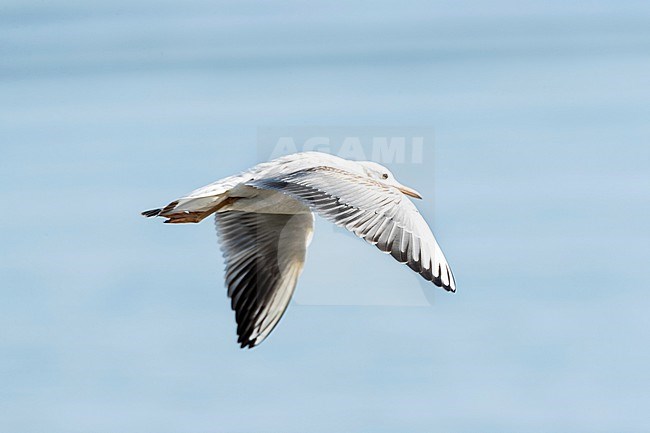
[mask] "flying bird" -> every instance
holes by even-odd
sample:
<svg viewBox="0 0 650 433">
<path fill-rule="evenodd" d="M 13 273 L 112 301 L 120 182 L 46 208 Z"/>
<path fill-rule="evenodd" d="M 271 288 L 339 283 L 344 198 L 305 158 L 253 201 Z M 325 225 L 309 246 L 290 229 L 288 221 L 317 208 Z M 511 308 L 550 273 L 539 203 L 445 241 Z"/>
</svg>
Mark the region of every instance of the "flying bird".
<svg viewBox="0 0 650 433">
<path fill-rule="evenodd" d="M 399 183 L 388 169 L 377 163 L 368 161 L 353 161 L 320 152 L 303 152 L 282 157 L 257 165 L 246 171 L 200 188 L 160 208 L 141 212 L 146 217 L 164 217 L 167 223 L 196 223 L 213 214 L 225 265 L 225 280 L 237 324 L 238 343 L 244 348 L 258 346 L 277 325 L 288 305 L 303 267 L 307 248 L 312 238 L 315 213 L 337 225 L 345 228 L 412 269 L 425 279 L 450 292 L 455 292 L 455 281 L 450 268 L 431 230 L 409 197 L 422 198 L 418 192 Z"/>
</svg>

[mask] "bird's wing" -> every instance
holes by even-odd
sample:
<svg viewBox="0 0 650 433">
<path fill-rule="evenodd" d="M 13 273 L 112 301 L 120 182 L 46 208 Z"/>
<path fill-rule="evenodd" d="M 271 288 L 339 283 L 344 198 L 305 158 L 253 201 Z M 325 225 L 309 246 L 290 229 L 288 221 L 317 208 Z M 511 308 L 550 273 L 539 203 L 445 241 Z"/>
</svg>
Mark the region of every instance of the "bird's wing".
<svg viewBox="0 0 650 433">
<path fill-rule="evenodd" d="M 314 216 L 310 213 L 296 214 L 267 214 L 237 211 L 216 212 L 215 221 L 223 254 L 226 264 L 226 282 L 232 307 L 236 315 L 238 340 L 242 348 L 256 346 L 267 337 L 279 321 L 287 307 L 303 267 L 307 247 L 313 231 Z"/>
<path fill-rule="evenodd" d="M 384 252 L 389 253 L 399 262 L 404 263 L 427 280 L 449 291 L 455 291 L 455 281 L 450 268 L 428 225 L 412 202 L 396 188 L 340 169 L 324 166 L 297 171 L 286 175 L 250 181 L 246 184 L 259 188 L 277 190 L 302 202 L 319 214 L 337 225 L 345 228 L 374 245 Z"/>
</svg>

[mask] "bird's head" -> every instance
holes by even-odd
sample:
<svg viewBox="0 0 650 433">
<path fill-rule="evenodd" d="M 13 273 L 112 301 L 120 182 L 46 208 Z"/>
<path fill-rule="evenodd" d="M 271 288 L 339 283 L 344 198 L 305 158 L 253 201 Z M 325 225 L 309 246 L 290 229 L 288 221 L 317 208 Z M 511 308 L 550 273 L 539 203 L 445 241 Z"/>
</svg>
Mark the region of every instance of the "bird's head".
<svg viewBox="0 0 650 433">
<path fill-rule="evenodd" d="M 375 162 L 369 161 L 359 161 L 359 163 L 362 167 L 366 175 L 371 178 L 382 183 L 396 188 L 406 195 L 422 200 L 422 196 L 415 190 L 401 184 L 396 180 L 394 175 L 385 167 Z"/>
</svg>

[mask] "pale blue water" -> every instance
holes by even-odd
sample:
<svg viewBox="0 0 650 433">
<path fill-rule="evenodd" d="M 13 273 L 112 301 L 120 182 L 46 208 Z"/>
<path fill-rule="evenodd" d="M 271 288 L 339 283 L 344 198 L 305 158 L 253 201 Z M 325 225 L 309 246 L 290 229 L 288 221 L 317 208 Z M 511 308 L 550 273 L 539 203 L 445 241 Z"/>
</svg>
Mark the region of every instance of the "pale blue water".
<svg viewBox="0 0 650 433">
<path fill-rule="evenodd" d="M 641 1 L 356 2 L 69 2 L 6 1 L 0 7 L 0 432 L 646 432 L 650 430 L 650 3 Z M 456 274 L 459 290 L 455 296 L 431 287 L 433 306 L 396 305 L 402 286 L 406 297 L 421 295 L 419 282 L 404 268 L 360 242 L 319 222 L 299 293 L 323 294 L 322 304 L 366 304 L 376 286 L 380 306 L 294 304 L 266 343 L 252 351 L 241 351 L 235 343 L 234 324 L 220 276 L 223 269 L 212 224 L 172 227 L 144 219 L 137 212 L 164 203 L 194 188 L 250 166 L 266 157 L 257 141 L 258 128 L 290 125 L 433 128 L 436 145 L 426 149 L 424 163 L 392 167 L 400 179 L 422 191 L 428 199 L 418 204 L 432 224 Z M 344 296 L 362 289 L 361 298 Z"/>
</svg>

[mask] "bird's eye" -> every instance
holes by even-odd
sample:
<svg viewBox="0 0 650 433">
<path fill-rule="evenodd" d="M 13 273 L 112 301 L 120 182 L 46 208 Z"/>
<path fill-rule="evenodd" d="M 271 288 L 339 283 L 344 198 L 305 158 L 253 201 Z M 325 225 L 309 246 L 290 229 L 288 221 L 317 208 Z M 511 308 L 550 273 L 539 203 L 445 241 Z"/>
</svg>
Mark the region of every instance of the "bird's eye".
<svg viewBox="0 0 650 433">
<path fill-rule="evenodd" d="M 382 175 L 382 179 L 384 179 L 384 180 L 388 179 L 389 175 L 387 173 L 383 173 Z"/>
</svg>

